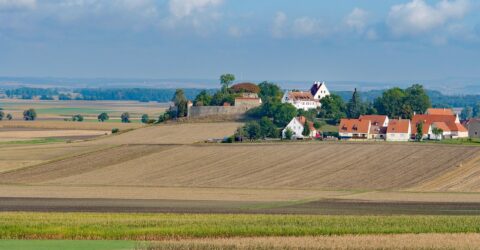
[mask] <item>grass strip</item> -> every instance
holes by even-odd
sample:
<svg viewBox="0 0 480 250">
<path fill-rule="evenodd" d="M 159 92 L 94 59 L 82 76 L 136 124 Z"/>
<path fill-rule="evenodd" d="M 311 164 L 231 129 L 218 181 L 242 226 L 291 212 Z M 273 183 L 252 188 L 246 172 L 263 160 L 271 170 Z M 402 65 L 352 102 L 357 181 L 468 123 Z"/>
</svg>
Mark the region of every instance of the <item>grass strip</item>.
<svg viewBox="0 0 480 250">
<path fill-rule="evenodd" d="M 115 213 L 42 213 L 20 212 L 1 212 L 0 217 L 0 239 L 71 239 L 118 240 L 156 240 L 176 238 L 233 237 L 295 236 L 343 235 L 350 234 L 368 234 L 441 233 L 480 233 L 480 216 L 330 216 L 296 215 L 257 215 L 235 214 L 137 214 Z"/>
<path fill-rule="evenodd" d="M 137 249 L 138 243 L 131 241 L 91 241 L 69 240 L 0 240 L 0 249 L 17 250 L 82 250 L 86 249 L 91 250 L 130 250 Z"/>
</svg>

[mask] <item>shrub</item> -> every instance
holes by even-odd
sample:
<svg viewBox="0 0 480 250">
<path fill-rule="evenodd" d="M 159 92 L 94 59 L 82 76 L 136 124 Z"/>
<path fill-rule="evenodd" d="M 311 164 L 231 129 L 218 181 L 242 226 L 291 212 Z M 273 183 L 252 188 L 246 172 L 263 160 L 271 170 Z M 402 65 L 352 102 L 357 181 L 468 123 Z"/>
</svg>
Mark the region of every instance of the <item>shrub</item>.
<svg viewBox="0 0 480 250">
<path fill-rule="evenodd" d="M 149 119 L 150 121 L 148 114 L 143 114 L 141 117 L 141 122 L 145 124 L 148 123 Z"/>
<path fill-rule="evenodd" d="M 37 114 L 35 110 L 36 109 L 31 108 L 27 110 L 26 109 L 23 113 L 23 116 L 24 120 L 28 121 L 32 121 L 36 119 L 37 118 Z"/>
<path fill-rule="evenodd" d="M 130 114 L 128 112 L 124 112 L 123 114 L 122 112 L 121 118 L 121 122 L 124 123 L 130 123 Z"/>
<path fill-rule="evenodd" d="M 99 113 L 98 117 L 97 117 L 100 122 L 105 122 L 103 121 L 109 120 L 109 117 L 107 113 L 104 112 L 100 114 Z"/>
<path fill-rule="evenodd" d="M 78 114 L 73 116 L 72 117 L 72 121 L 74 121 L 83 122 L 84 118 L 82 115 Z"/>
</svg>

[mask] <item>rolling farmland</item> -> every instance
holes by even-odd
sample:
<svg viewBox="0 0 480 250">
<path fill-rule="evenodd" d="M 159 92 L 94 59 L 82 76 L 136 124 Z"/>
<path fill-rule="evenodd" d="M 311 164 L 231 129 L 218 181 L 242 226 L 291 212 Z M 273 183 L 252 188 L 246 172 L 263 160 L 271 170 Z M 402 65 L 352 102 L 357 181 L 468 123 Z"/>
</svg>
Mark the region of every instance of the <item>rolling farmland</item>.
<svg viewBox="0 0 480 250">
<path fill-rule="evenodd" d="M 332 143 L 324 144 L 316 143 L 308 144 L 295 144 L 222 145 L 125 145 L 11 172 L 0 174 L 0 183 L 11 183 L 53 185 L 90 185 L 184 187 L 237 188 L 273 188 L 347 190 L 420 190 L 458 168 L 475 168 L 480 149 L 476 147 L 391 144 L 352 144 Z M 390 154 L 381 154 L 382 151 L 388 151 Z M 467 188 L 462 191 L 472 191 Z"/>
</svg>

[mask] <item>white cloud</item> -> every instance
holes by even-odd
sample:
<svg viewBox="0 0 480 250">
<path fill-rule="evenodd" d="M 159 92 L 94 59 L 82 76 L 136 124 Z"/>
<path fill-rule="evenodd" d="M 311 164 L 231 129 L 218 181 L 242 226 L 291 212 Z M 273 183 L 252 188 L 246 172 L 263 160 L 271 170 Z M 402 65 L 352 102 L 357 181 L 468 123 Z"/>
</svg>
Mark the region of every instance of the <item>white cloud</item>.
<svg viewBox="0 0 480 250">
<path fill-rule="evenodd" d="M 0 10 L 23 10 L 34 9 L 36 6 L 36 0 L 0 0 Z"/>
<path fill-rule="evenodd" d="M 352 10 L 352 11 L 345 19 L 345 24 L 350 28 L 354 30 L 359 33 L 362 33 L 365 29 L 367 25 L 368 19 L 368 12 L 364 10 L 359 8 L 356 8 Z"/>
<path fill-rule="evenodd" d="M 170 0 L 169 5 L 169 9 L 171 14 L 176 18 L 183 18 L 191 15 L 197 12 L 201 12 L 211 7 L 214 7 L 219 5 L 223 3 L 223 0 Z"/>
<path fill-rule="evenodd" d="M 469 0 L 455 0 L 451 1 L 447 0 L 442 0 L 434 5 L 430 5 L 423 0 L 413 0 L 409 3 L 396 5 L 392 7 L 387 18 L 387 24 L 395 36 L 416 35 L 431 31 L 437 28 L 442 27 L 452 20 L 461 19 L 468 13 L 470 5 Z"/>
<path fill-rule="evenodd" d="M 236 26 L 230 26 L 232 27 L 228 28 L 228 34 L 233 37 L 238 38 L 243 36 L 245 32 L 243 30 Z"/>
<path fill-rule="evenodd" d="M 277 12 L 273 21 L 272 31 L 272 35 L 277 38 L 280 38 L 284 36 L 285 29 L 285 25 L 287 21 L 287 17 L 285 13 L 283 12 Z"/>
<path fill-rule="evenodd" d="M 323 33 L 321 27 L 320 23 L 317 19 L 308 17 L 302 17 L 294 20 L 293 25 L 293 32 L 298 35 L 303 36 L 309 36 Z"/>
</svg>

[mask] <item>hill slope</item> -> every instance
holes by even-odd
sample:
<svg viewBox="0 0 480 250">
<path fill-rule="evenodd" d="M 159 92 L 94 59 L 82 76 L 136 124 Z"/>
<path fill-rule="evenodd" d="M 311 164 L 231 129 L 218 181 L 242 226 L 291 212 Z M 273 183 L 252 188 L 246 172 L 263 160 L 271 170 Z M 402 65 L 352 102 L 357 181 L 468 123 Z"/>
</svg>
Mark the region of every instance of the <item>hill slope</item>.
<svg viewBox="0 0 480 250">
<path fill-rule="evenodd" d="M 405 189 L 422 190 L 449 190 L 468 191 L 480 189 L 480 178 L 479 159 L 480 147 L 473 147 L 430 145 L 396 144 L 303 143 L 291 144 L 211 145 L 126 145 L 50 163 L 6 173 L 0 174 L 0 183 L 42 184 L 61 185 L 94 185 L 137 186 L 258 188 L 333 189 L 376 189 L 401 190 Z M 462 169 L 468 169 L 476 174 L 470 178 L 471 185 L 458 184 L 465 178 Z M 450 185 L 436 185 L 441 178 L 452 180 Z"/>
</svg>

